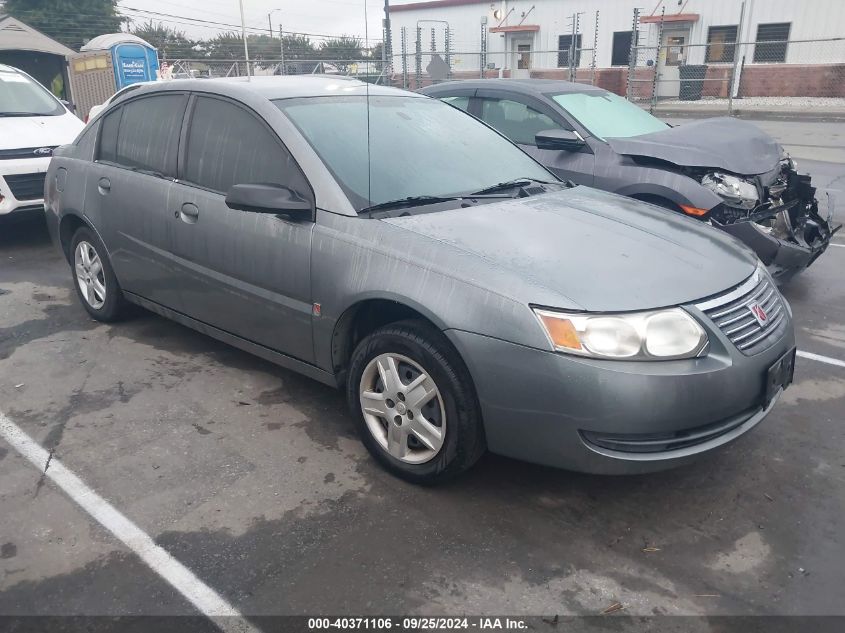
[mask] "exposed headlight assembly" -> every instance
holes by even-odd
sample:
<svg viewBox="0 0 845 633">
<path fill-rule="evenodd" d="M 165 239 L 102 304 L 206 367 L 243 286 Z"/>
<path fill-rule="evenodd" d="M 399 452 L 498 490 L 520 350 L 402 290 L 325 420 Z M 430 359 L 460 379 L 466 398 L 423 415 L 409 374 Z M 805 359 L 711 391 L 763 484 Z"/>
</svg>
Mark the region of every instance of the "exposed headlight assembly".
<svg viewBox="0 0 845 633">
<path fill-rule="evenodd" d="M 598 314 L 570 313 L 534 308 L 535 312 L 556 351 L 597 358 L 620 360 L 670 360 L 696 357 L 706 349 L 708 342 L 706 333 L 698 322 L 682 309 L 676 308 L 635 313 Z"/>
<path fill-rule="evenodd" d="M 759 201 L 757 187 L 753 184 L 738 177 L 718 172 L 707 174 L 701 179 L 701 184 L 717 194 L 727 206 L 748 210 L 752 209 L 757 206 Z"/>
</svg>

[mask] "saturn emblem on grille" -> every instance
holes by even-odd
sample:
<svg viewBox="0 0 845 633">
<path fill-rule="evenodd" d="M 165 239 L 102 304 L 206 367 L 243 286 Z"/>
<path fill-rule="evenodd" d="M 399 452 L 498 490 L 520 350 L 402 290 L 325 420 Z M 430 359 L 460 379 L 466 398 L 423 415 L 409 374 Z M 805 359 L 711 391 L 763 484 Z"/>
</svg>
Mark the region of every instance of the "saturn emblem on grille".
<svg viewBox="0 0 845 633">
<path fill-rule="evenodd" d="M 52 154 L 52 148 L 48 147 L 41 147 L 41 148 L 34 149 L 32 153 L 37 156 L 48 156 Z"/>
<path fill-rule="evenodd" d="M 750 304 L 749 309 L 755 318 L 759 325 L 763 328 L 767 326 L 769 317 L 764 309 L 759 305 L 759 304 L 755 303 L 751 305 Z"/>
</svg>

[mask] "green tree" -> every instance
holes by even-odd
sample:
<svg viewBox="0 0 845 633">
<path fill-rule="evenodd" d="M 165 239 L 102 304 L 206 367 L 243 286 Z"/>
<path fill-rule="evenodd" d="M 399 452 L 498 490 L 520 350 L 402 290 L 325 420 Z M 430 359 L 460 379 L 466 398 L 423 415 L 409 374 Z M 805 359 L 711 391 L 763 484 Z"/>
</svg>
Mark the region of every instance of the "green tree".
<svg viewBox="0 0 845 633">
<path fill-rule="evenodd" d="M 120 31 L 121 24 L 127 19 L 117 14 L 117 0 L 7 0 L 2 8 L 3 13 L 11 15 L 76 51 L 84 44 L 98 35 Z"/>
<path fill-rule="evenodd" d="M 160 60 L 190 59 L 203 56 L 195 50 L 196 43 L 185 36 L 184 32 L 169 27 L 161 23 L 155 23 L 151 20 L 131 29 L 131 32 L 157 48 Z"/>
<path fill-rule="evenodd" d="M 318 52 L 318 57 L 334 64 L 344 73 L 353 62 L 362 59 L 363 42 L 360 38 L 346 35 L 339 36 L 341 37 L 327 39 L 321 42 Z"/>
<path fill-rule="evenodd" d="M 283 36 L 284 44 L 284 55 L 286 60 L 290 60 L 303 59 L 312 60 L 317 57 L 315 49 L 313 44 L 307 36 L 295 34 L 292 34 Z"/>
</svg>

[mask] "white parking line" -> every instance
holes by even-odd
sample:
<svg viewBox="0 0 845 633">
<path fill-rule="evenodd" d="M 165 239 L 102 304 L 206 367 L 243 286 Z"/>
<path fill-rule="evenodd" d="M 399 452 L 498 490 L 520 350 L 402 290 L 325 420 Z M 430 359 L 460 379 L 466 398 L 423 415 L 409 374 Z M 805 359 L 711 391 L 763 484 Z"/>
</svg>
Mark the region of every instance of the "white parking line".
<svg viewBox="0 0 845 633">
<path fill-rule="evenodd" d="M 242 615 L 222 597 L 204 583 L 186 567 L 153 541 L 153 539 L 88 486 L 83 481 L 43 448 L 0 411 L 0 436 L 38 469 L 44 472 L 56 485 L 86 512 L 129 548 L 157 574 L 164 579 L 203 614 L 208 617 L 223 631 L 233 632 L 259 631 L 243 619 Z"/>
<path fill-rule="evenodd" d="M 840 367 L 845 367 L 845 361 L 829 357 L 800 350 L 798 350 L 796 354 L 800 357 Z"/>
<path fill-rule="evenodd" d="M 845 244 L 841 244 L 830 242 L 830 244 L 828 245 L 841 248 L 845 248 Z"/>
</svg>

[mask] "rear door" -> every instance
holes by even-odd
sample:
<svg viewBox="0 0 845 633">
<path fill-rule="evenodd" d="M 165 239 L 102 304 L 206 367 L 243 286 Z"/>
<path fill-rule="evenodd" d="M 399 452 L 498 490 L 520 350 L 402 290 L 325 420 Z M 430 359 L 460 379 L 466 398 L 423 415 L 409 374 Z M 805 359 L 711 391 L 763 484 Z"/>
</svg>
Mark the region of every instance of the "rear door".
<svg viewBox="0 0 845 633">
<path fill-rule="evenodd" d="M 117 277 L 123 289 L 169 307 L 174 307 L 178 300 L 176 290 L 170 282 L 174 266 L 168 254 L 171 243 L 168 196 L 176 173 L 179 134 L 187 104 L 187 94 L 166 92 L 140 97 L 109 111 L 102 117 L 96 159 L 89 172 L 86 187 L 86 213 L 95 216 L 94 221 L 105 243 Z"/>
<path fill-rule="evenodd" d="M 482 90 L 477 92 L 477 102 L 472 108 L 480 119 L 509 138 L 559 177 L 563 179 L 569 179 L 578 184 L 589 185 L 593 184 L 595 157 L 588 145 L 578 151 L 551 150 L 537 149 L 535 135 L 539 132 L 552 129 L 560 129 L 573 130 L 572 126 L 558 113 L 538 99 L 525 95 L 494 90 Z"/>
<path fill-rule="evenodd" d="M 235 101 L 211 95 L 195 95 L 189 107 L 188 123 L 183 131 L 179 180 L 174 184 L 168 221 L 173 238 L 173 252 L 177 266 L 177 280 L 182 292 L 180 311 L 195 319 L 306 362 L 313 360 L 311 325 L 310 256 L 313 221 L 292 221 L 279 216 L 230 209 L 225 203 L 226 192 L 235 184 L 264 183 L 283 185 L 313 199 L 307 180 L 281 141 L 269 125 L 251 110 Z"/>
</svg>

